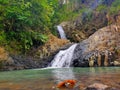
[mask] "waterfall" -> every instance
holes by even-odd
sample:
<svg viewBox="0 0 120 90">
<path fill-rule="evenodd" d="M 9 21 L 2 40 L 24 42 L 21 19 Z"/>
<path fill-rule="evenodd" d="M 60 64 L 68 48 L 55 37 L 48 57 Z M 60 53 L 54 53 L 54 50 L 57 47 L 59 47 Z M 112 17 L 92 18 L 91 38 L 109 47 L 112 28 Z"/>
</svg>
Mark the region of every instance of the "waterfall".
<svg viewBox="0 0 120 90">
<path fill-rule="evenodd" d="M 63 3 L 64 5 L 66 2 L 66 0 L 64 0 Z"/>
<path fill-rule="evenodd" d="M 63 26 L 58 25 L 57 28 L 58 31 L 60 35 L 61 39 L 67 39 L 64 31 L 62 27 Z"/>
<path fill-rule="evenodd" d="M 63 4 L 68 4 L 69 2 L 69 0 L 63 0 Z"/>
<path fill-rule="evenodd" d="M 51 67 L 54 67 L 52 68 L 57 67 L 59 68 L 64 67 L 70 67 L 70 66 L 72 63 L 72 58 L 74 53 L 75 47 L 76 49 L 77 44 L 73 44 L 73 45 L 68 48 L 69 49 L 64 50 L 60 50 L 58 54 L 56 55 L 51 63 Z"/>
</svg>

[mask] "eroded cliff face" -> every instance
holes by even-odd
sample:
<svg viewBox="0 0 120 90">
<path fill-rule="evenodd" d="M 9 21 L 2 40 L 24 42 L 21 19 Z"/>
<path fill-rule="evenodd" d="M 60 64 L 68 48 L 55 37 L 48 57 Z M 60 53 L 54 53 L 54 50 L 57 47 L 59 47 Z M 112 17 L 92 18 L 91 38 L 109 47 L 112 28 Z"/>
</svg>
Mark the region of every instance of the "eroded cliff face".
<svg viewBox="0 0 120 90">
<path fill-rule="evenodd" d="M 120 38 L 119 40 L 120 36 L 120 28 L 119 23 L 118 23 L 111 25 L 98 30 L 97 32 L 96 32 L 87 39 L 83 41 L 76 47 L 74 56 L 73 57 L 73 65 L 76 66 L 107 66 L 116 65 L 120 65 Z"/>
<path fill-rule="evenodd" d="M 96 11 L 94 11 L 89 14 L 86 12 L 79 16 L 73 21 L 70 21 L 61 23 L 61 27 L 62 25 L 64 29 L 66 34 L 67 38 L 71 40 L 69 41 L 76 42 L 80 42 L 86 39 L 91 35 L 97 31 L 99 29 L 108 25 L 108 21 L 107 14 L 105 12 L 101 12 L 103 13 Z"/>
</svg>

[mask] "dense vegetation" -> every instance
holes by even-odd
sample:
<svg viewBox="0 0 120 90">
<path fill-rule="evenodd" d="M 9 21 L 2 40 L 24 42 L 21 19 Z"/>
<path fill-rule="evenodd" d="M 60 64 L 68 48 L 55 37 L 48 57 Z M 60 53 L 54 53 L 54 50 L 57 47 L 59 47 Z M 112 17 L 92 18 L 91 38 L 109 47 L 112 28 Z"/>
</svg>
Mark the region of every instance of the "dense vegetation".
<svg viewBox="0 0 120 90">
<path fill-rule="evenodd" d="M 90 0 L 65 0 L 66 1 L 64 4 L 64 0 L 22 0 L 0 0 L 0 44 L 1 46 L 5 46 L 7 49 L 11 51 L 14 50 L 22 52 L 26 52 L 28 50 L 33 46 L 38 46 L 44 43 L 48 40 L 48 34 L 51 33 L 55 34 L 54 26 L 58 24 L 63 21 L 70 20 L 72 20 L 78 16 L 82 15 L 83 12 L 85 12 L 90 9 L 92 10 L 97 8 L 98 11 L 102 11 L 105 10 L 111 14 L 118 12 L 120 9 L 120 1 L 118 0 L 114 1 L 112 5 L 108 5 L 108 3 L 104 2 L 107 0 L 97 0 L 102 2 L 99 2 L 101 3 L 95 5 L 95 4 L 91 6 L 91 4 L 90 2 L 89 4 Z M 91 14 L 89 14 L 90 12 L 88 13 L 87 17 L 90 18 Z M 91 1 L 92 3 L 94 0 Z"/>
</svg>

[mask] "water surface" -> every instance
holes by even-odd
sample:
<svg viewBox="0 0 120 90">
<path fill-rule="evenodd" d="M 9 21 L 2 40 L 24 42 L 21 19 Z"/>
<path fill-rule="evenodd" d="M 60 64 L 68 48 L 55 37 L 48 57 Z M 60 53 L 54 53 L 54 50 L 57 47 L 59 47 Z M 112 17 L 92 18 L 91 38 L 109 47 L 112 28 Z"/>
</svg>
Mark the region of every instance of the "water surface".
<svg viewBox="0 0 120 90">
<path fill-rule="evenodd" d="M 4 72 L 0 72 L 0 90 L 52 90 L 52 87 L 56 86 L 57 83 L 63 80 L 70 79 L 74 79 L 78 81 L 81 88 L 83 88 L 93 83 L 95 83 L 97 82 L 105 84 L 109 86 L 117 88 L 119 90 L 120 88 L 120 67 L 106 67 L 106 68 L 99 67 L 97 68 L 60 68 L 54 69 L 56 68 L 50 69 L 42 69 L 30 70 L 12 71 Z"/>
</svg>

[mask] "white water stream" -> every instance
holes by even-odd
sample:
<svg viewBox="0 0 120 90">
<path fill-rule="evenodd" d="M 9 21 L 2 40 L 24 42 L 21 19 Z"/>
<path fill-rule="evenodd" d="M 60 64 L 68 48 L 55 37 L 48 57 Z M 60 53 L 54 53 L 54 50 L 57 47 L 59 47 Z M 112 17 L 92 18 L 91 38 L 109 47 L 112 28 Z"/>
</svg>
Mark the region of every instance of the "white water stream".
<svg viewBox="0 0 120 90">
<path fill-rule="evenodd" d="M 59 32 L 61 40 L 62 39 L 67 39 L 64 31 L 62 27 L 63 26 L 58 25 L 57 28 L 58 32 Z"/>
<path fill-rule="evenodd" d="M 60 50 L 58 54 L 56 55 L 51 63 L 51 67 L 53 68 L 57 68 L 56 67 L 58 68 L 65 67 L 70 67 L 70 66 L 72 63 L 72 58 L 74 51 L 74 50 L 77 45 L 78 44 L 73 44 L 73 45 L 68 48 L 69 49 L 64 50 Z"/>
</svg>

